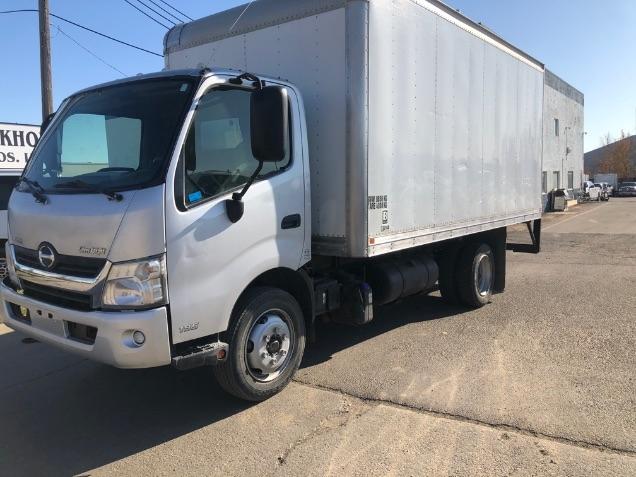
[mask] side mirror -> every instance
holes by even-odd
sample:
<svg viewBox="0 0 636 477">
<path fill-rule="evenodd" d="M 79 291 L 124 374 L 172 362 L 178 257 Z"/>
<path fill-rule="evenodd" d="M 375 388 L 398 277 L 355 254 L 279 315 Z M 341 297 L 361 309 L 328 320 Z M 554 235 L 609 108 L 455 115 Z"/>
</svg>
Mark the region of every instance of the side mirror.
<svg viewBox="0 0 636 477">
<path fill-rule="evenodd" d="M 258 162 L 258 166 L 241 191 L 233 194 L 232 199 L 226 200 L 226 212 L 230 222 L 235 223 L 242 218 L 244 211 L 243 197 L 251 185 L 260 173 L 265 162 L 277 162 L 286 158 L 289 141 L 289 111 L 287 94 L 285 89 L 277 86 L 268 86 L 252 93 L 250 108 L 250 130 L 252 155 Z"/>
<path fill-rule="evenodd" d="M 260 162 L 275 162 L 283 160 L 286 155 L 289 142 L 288 105 L 288 97 L 285 89 L 277 86 L 267 86 L 253 93 L 251 97 L 251 112 L 250 117 L 251 139 L 251 147 L 254 158 Z"/>
<path fill-rule="evenodd" d="M 44 133 L 48 126 L 51 122 L 53 119 L 55 115 L 55 113 L 51 113 L 44 119 L 41 125 L 40 132 L 40 134 Z"/>
</svg>

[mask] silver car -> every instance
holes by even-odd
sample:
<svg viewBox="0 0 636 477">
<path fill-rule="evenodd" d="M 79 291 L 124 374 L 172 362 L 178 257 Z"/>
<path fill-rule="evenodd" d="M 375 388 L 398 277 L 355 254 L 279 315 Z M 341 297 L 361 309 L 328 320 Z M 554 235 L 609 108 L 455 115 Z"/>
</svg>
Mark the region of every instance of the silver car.
<svg viewBox="0 0 636 477">
<path fill-rule="evenodd" d="M 623 197 L 628 196 L 636 196 L 636 182 L 624 182 L 620 184 L 618 191 L 618 195 Z"/>
</svg>

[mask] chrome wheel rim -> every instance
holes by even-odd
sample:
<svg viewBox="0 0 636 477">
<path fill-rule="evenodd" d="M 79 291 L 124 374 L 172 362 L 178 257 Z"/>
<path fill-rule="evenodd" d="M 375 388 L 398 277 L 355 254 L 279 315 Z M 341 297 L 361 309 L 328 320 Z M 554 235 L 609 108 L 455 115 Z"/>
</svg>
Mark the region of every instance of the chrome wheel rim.
<svg viewBox="0 0 636 477">
<path fill-rule="evenodd" d="M 492 261 L 490 255 L 482 253 L 478 255 L 475 270 L 475 275 L 474 280 L 477 292 L 481 296 L 485 296 L 489 294 L 492 286 L 493 272 Z"/>
<path fill-rule="evenodd" d="M 277 378 L 288 366 L 294 353 L 295 333 L 289 317 L 284 311 L 276 309 L 265 312 L 252 324 L 245 347 L 245 359 L 248 372 L 257 382 L 269 382 Z"/>
</svg>

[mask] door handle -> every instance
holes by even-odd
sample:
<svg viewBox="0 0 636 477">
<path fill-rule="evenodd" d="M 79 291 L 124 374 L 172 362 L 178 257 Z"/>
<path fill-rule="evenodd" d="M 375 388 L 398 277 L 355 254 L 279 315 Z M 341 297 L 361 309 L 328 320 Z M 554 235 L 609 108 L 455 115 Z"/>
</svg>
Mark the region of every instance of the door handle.
<svg viewBox="0 0 636 477">
<path fill-rule="evenodd" d="M 299 214 L 294 214 L 286 216 L 282 220 L 281 225 L 281 229 L 289 229 L 296 228 L 300 227 L 301 223 L 301 215 Z"/>
</svg>

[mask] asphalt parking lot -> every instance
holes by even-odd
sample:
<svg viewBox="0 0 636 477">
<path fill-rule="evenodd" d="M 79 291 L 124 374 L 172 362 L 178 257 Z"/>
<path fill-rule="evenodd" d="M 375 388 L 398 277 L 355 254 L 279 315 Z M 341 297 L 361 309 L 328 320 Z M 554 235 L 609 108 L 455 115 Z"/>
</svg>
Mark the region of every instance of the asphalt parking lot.
<svg viewBox="0 0 636 477">
<path fill-rule="evenodd" d="M 168 368 L 125 372 L 67 355 L 41 343 L 24 344 L 21 336 L 0 324 L 0 475 L 405 475 L 636 475 L 636 197 L 580 205 L 568 212 L 545 219 L 541 255 L 509 254 L 507 291 L 481 310 L 469 312 L 443 304 L 437 295 L 414 297 L 378 311 L 375 322 L 361 329 L 327 324 L 320 327 L 320 340 L 308 353 L 294 383 L 279 395 L 255 406 L 231 399 L 220 391 L 207 368 L 181 373 Z"/>
</svg>

